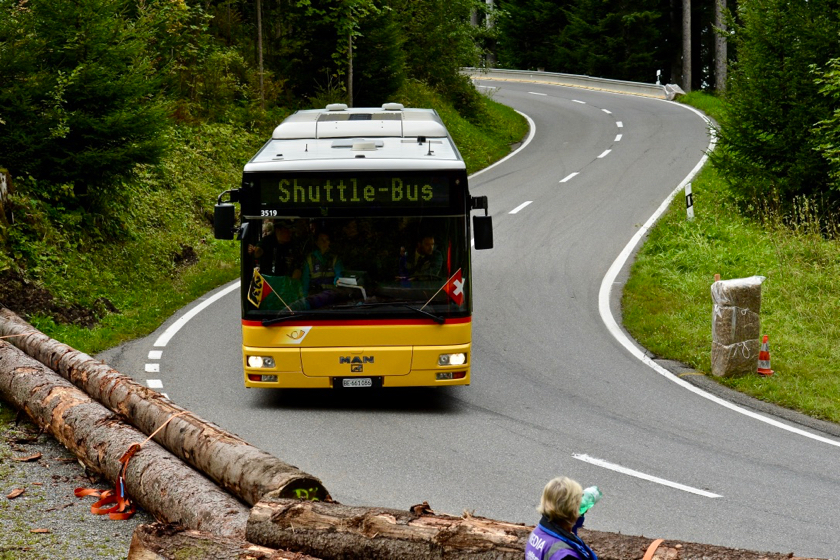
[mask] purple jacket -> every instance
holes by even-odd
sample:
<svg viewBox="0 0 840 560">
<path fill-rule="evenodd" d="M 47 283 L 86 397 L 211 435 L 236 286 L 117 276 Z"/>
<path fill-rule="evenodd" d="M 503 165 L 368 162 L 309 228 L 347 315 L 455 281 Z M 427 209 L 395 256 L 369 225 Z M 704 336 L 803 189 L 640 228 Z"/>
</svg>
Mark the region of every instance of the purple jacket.
<svg viewBox="0 0 840 560">
<path fill-rule="evenodd" d="M 525 560 L 559 560 L 568 558 L 577 559 L 583 558 L 568 545 L 560 539 L 550 534 L 544 530 L 542 526 L 538 524 L 532 532 L 529 537 L 528 543 L 526 547 Z M 549 555 L 552 547 L 555 547 L 553 553 Z"/>
</svg>

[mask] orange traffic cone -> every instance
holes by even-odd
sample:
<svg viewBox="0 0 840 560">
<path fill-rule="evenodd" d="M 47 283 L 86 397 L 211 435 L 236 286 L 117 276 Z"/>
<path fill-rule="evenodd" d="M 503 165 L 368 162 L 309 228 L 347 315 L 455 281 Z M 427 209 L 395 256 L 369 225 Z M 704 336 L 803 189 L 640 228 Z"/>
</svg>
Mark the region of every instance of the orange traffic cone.
<svg viewBox="0 0 840 560">
<path fill-rule="evenodd" d="M 774 373 L 771 368 L 769 346 L 768 339 L 768 335 L 764 335 L 762 341 L 758 358 L 758 364 L 757 373 L 764 376 L 769 376 Z"/>
</svg>

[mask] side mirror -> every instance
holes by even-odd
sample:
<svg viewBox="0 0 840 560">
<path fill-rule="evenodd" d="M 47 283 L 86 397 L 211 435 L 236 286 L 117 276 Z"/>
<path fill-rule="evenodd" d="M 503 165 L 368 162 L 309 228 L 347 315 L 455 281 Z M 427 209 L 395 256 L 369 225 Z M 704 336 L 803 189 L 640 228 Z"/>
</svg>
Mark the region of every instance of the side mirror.
<svg viewBox="0 0 840 560">
<path fill-rule="evenodd" d="M 231 203 L 226 203 L 218 202 L 214 208 L 214 234 L 216 239 L 225 240 L 230 240 L 234 239 L 235 216 L 235 206 Z"/>
<path fill-rule="evenodd" d="M 474 247 L 478 250 L 493 248 L 492 219 L 489 215 L 489 206 L 487 196 L 472 196 L 470 202 L 471 210 L 477 210 L 484 209 L 485 216 L 473 216 L 473 225 Z"/>
<path fill-rule="evenodd" d="M 492 216 L 473 216 L 473 223 L 474 245 L 475 249 L 480 250 L 493 248 L 493 241 L 492 220 Z"/>
</svg>

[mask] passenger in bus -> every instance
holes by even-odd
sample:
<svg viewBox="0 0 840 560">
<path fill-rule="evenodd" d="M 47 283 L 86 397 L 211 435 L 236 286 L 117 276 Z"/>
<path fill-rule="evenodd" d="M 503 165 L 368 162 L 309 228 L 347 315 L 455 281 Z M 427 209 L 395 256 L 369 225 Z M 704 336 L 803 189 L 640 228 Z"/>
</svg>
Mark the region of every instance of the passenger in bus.
<svg viewBox="0 0 840 560">
<path fill-rule="evenodd" d="M 405 264 L 407 276 L 411 279 L 432 279 L 440 277 L 443 261 L 443 256 L 435 247 L 435 239 L 433 235 L 427 234 L 419 239 L 412 254 L 408 256 Z"/>
<path fill-rule="evenodd" d="M 285 220 L 275 220 L 273 233 L 262 238 L 256 246 L 249 245 L 248 250 L 257 260 L 261 275 L 287 276 L 293 279 L 301 279 L 302 271 L 292 242 L 291 224 Z"/>
<path fill-rule="evenodd" d="M 577 529 L 583 525 L 583 516 L 578 516 L 583 493 L 580 483 L 566 477 L 557 477 L 548 482 L 543 491 L 540 506 L 536 509 L 542 516 L 538 524 L 530 534 L 525 553 L 525 560 L 551 560 L 572 559 L 597 560 L 597 556 L 583 541 L 577 534 Z"/>
<path fill-rule="evenodd" d="M 306 296 L 324 291 L 333 287 L 337 279 L 343 272 L 343 265 L 340 259 L 330 249 L 331 242 L 328 232 L 322 231 L 316 235 L 316 249 L 308 254 L 304 261 L 302 275 L 303 295 Z"/>
<path fill-rule="evenodd" d="M 341 236 L 336 240 L 335 244 L 337 251 L 342 257 L 342 261 L 346 267 L 351 270 L 364 270 L 370 266 L 369 262 L 374 254 L 369 242 L 370 235 L 363 235 L 358 222 L 356 219 L 349 219 L 341 226 Z"/>
</svg>

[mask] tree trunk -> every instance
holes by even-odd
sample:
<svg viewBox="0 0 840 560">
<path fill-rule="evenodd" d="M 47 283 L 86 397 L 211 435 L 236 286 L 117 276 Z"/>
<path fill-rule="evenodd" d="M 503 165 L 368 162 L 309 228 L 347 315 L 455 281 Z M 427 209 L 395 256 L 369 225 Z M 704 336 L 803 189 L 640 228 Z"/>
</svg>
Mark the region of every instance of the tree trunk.
<svg viewBox="0 0 840 560">
<path fill-rule="evenodd" d="M 149 525 L 138 525 L 133 533 L 127 560 L 154 560 L 192 558 L 199 554 L 201 558 L 211 558 L 215 560 L 231 559 L 268 560 L 319 560 L 313 557 L 298 553 L 277 550 L 255 545 L 241 539 L 225 538 L 203 532 L 188 530 L 170 525 L 157 523 Z"/>
<path fill-rule="evenodd" d="M 0 340 L 0 397 L 28 414 L 37 425 L 51 434 L 91 469 L 113 482 L 119 477 L 122 466 L 120 459 L 130 446 L 144 442 L 145 436 L 124 423 L 111 412 L 52 371 L 11 345 Z M 152 441 L 144 444 L 138 452 L 129 460 L 125 474 L 127 495 L 157 518 L 193 529 L 242 538 L 249 511 L 243 504 L 191 469 Z"/>
<path fill-rule="evenodd" d="M 251 445 L 237 437 L 177 406 L 163 396 L 87 355 L 48 337 L 6 309 L 0 309 L 0 335 L 16 335 L 7 340 L 65 378 L 148 435 L 152 433 L 175 413 L 185 413 L 171 420 L 153 439 L 176 456 L 206 475 L 226 490 L 250 505 L 257 503 L 268 492 L 280 493 L 283 497 L 316 500 L 329 500 L 329 494 L 320 480 Z"/>
<path fill-rule="evenodd" d="M 687 93 L 692 90 L 692 66 L 691 62 L 692 58 L 691 5 L 691 0 L 682 0 L 682 36 L 683 40 L 682 57 L 683 64 L 682 69 L 682 89 Z"/>
<path fill-rule="evenodd" d="M 462 517 L 434 514 L 427 505 L 411 507 L 415 512 L 369 507 L 350 507 L 337 504 L 305 502 L 267 498 L 253 507 L 247 523 L 246 540 L 262 546 L 299 551 L 327 560 L 371 560 L 401 558 L 432 558 L 444 560 L 509 559 L 522 560 L 529 535 L 534 527 L 466 515 Z M 758 552 L 697 543 L 669 540 L 657 543 L 651 558 L 681 560 L 807 560 L 789 554 Z M 657 539 L 581 529 L 578 534 L 602 560 L 641 560 Z"/>
<path fill-rule="evenodd" d="M 268 496 L 253 508 L 247 524 L 246 540 L 263 546 L 299 551 L 324 559 L 342 559 L 389 560 L 395 558 L 421 558 L 521 560 L 531 528 L 523 525 L 468 516 L 462 518 L 430 513 L 417 513 L 383 508 L 353 507 L 336 504 L 277 499 Z"/>
<path fill-rule="evenodd" d="M 0 243 L 5 242 L 6 228 L 8 227 L 9 223 L 8 197 L 12 190 L 11 175 L 7 173 L 5 169 L 0 168 L 0 227 Z"/>
<path fill-rule="evenodd" d="M 715 29 L 714 38 L 715 52 L 714 56 L 715 60 L 715 91 L 722 92 L 726 90 L 727 67 L 728 60 L 727 47 L 727 38 L 724 34 L 727 30 L 724 16 L 726 9 L 726 0 L 715 0 Z"/>
<path fill-rule="evenodd" d="M 258 52 L 259 74 L 260 102 L 260 108 L 264 110 L 265 106 L 264 79 L 263 45 L 261 18 L 261 0 L 256 0 L 257 32 Z"/>
<path fill-rule="evenodd" d="M 487 56 L 486 60 L 488 68 L 495 68 L 497 63 L 495 48 L 496 47 L 495 40 L 489 38 L 486 46 L 487 52 Z M 485 24 L 487 29 L 491 30 L 495 27 L 494 0 L 486 0 L 487 12 Z"/>
<path fill-rule="evenodd" d="M 347 80 L 348 96 L 348 106 L 352 108 L 354 105 L 354 96 L 353 81 L 354 77 L 353 68 L 353 38 L 352 32 L 348 34 L 348 76 Z"/>
<path fill-rule="evenodd" d="M 674 46 L 678 43 L 680 39 L 682 31 L 681 14 L 681 0 L 670 0 L 669 21 L 670 38 L 672 38 Z M 679 85 L 683 83 L 682 76 L 682 62 L 679 48 L 674 48 L 668 53 L 670 63 L 669 72 L 666 83 Z"/>
</svg>

